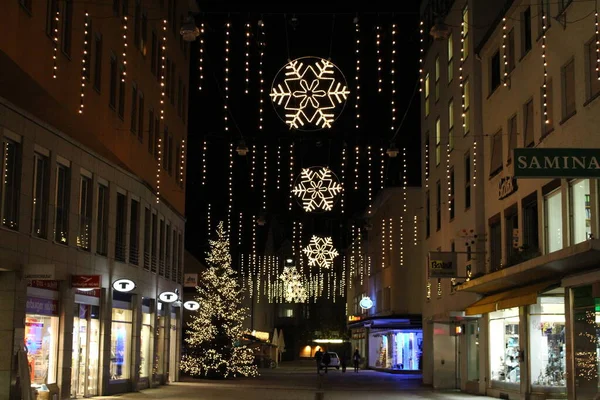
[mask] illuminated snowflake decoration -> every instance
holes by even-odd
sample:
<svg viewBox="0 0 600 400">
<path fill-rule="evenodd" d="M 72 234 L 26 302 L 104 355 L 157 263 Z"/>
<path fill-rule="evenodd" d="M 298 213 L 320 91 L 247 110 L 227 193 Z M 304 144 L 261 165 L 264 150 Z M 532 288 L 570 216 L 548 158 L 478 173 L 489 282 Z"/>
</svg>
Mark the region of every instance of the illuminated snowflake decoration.
<svg viewBox="0 0 600 400">
<path fill-rule="evenodd" d="M 333 248 L 332 239 L 331 237 L 324 237 L 312 236 L 309 245 L 304 248 L 303 251 L 307 257 L 309 266 L 317 266 L 324 269 L 328 269 L 333 266 L 333 259 L 339 255 L 336 249 Z"/>
<path fill-rule="evenodd" d="M 339 69 L 330 61 L 315 57 L 304 57 L 289 62 L 277 75 L 273 83 L 270 95 L 276 110 L 281 119 L 292 129 L 311 130 L 330 128 L 343 109 L 349 94 L 345 78 Z"/>
<path fill-rule="evenodd" d="M 339 195 L 343 189 L 336 176 L 328 167 L 313 167 L 311 168 L 304 168 L 301 172 L 300 176 L 296 179 L 296 183 L 292 190 L 306 212 L 321 211 L 331 211 Z"/>
<path fill-rule="evenodd" d="M 303 282 L 303 278 L 298 272 L 295 267 L 284 267 L 284 272 L 280 275 L 280 279 L 283 281 L 284 289 L 284 298 L 286 302 L 291 303 L 302 303 L 306 302 L 307 298 L 307 293 Z"/>
</svg>

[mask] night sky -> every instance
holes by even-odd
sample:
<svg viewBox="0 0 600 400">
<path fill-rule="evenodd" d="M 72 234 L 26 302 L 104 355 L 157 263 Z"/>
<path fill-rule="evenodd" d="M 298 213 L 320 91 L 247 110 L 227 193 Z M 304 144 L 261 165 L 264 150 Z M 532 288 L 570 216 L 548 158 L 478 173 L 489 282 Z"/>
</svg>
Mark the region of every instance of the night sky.
<svg viewBox="0 0 600 400">
<path fill-rule="evenodd" d="M 260 254 L 270 226 L 276 222 L 284 234 L 277 241 L 292 238 L 292 221 L 302 221 L 304 226 L 304 243 L 313 233 L 331 235 L 339 251 L 347 245 L 351 224 L 360 224 L 359 219 L 367 204 L 367 168 L 366 145 L 373 147 L 373 197 L 379 188 L 380 147 L 387 149 L 395 132 L 391 128 L 391 90 L 390 81 L 391 25 L 396 22 L 396 129 L 406 113 L 406 117 L 394 141 L 399 149 L 408 148 L 408 185 L 418 185 L 420 181 L 418 64 L 419 42 L 419 1 L 387 3 L 369 1 L 370 9 L 355 9 L 356 1 L 348 5 L 295 5 L 236 4 L 213 1 L 199 3 L 202 12 L 196 16 L 196 24 L 204 23 L 204 75 L 202 91 L 198 90 L 198 40 L 191 46 L 188 153 L 187 157 L 186 248 L 202 260 L 207 249 L 207 206 L 211 203 L 211 222 L 214 229 L 218 221 L 227 219 L 229 162 L 229 144 L 244 139 L 250 150 L 256 144 L 257 152 L 254 189 L 250 187 L 252 157 L 250 152 L 245 158 L 234 154 L 234 182 L 233 239 L 236 245 L 238 241 L 239 213 L 243 213 L 242 247 L 234 247 L 234 253 L 251 251 L 251 215 L 260 215 L 263 198 L 263 163 L 264 145 L 268 146 L 267 225 L 256 228 Z M 273 80 L 277 73 L 289 60 L 304 56 L 315 56 L 331 60 L 344 74 L 351 93 L 344 110 L 331 129 L 309 132 L 292 130 L 277 116 L 269 97 Z M 328 165 L 339 177 L 342 148 L 347 146 L 345 213 L 341 213 L 339 201 L 331 212 L 307 215 L 297 203 L 289 210 L 289 148 L 292 141 L 295 146 L 295 175 L 299 175 L 301 167 Z M 264 130 L 259 131 L 258 19 L 265 22 L 266 44 L 263 66 L 264 86 Z M 224 131 L 224 58 L 225 24 L 231 22 L 229 74 L 229 132 Z M 360 128 L 356 129 L 355 92 L 356 58 L 354 17 L 359 17 L 361 73 Z M 399 186 L 402 182 L 401 157 L 391 159 L 386 156 L 386 186 Z M 248 21 L 252 26 L 249 93 L 245 95 L 245 25 Z M 381 26 L 381 54 L 383 61 L 383 94 L 377 91 L 376 24 Z M 354 148 L 357 144 L 361 147 L 359 191 L 354 190 Z M 208 141 L 206 185 L 202 185 L 203 140 Z M 277 191 L 277 147 L 281 145 L 281 185 Z"/>
</svg>

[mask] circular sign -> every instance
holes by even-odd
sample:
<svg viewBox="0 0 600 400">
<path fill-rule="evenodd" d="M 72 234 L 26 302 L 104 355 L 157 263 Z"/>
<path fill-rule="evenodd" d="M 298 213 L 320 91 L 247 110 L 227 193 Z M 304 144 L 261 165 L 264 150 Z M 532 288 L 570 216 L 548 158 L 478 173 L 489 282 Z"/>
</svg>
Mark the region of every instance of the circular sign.
<svg viewBox="0 0 600 400">
<path fill-rule="evenodd" d="M 196 301 L 185 301 L 183 305 L 185 309 L 191 311 L 195 311 L 199 309 L 200 308 L 200 304 Z"/>
<path fill-rule="evenodd" d="M 305 212 L 331 211 L 336 203 L 343 189 L 336 175 L 327 167 L 314 166 L 316 167 L 303 168 L 300 175 L 296 179 L 292 192 L 296 197 L 297 201 L 303 208 Z"/>
<path fill-rule="evenodd" d="M 114 281 L 112 285 L 113 289 L 120 292 L 130 292 L 136 288 L 135 282 L 129 279 L 120 279 L 115 281 Z"/>
<path fill-rule="evenodd" d="M 178 294 L 174 292 L 166 291 L 168 292 L 164 292 L 160 293 L 158 297 L 161 302 L 166 303 L 172 303 L 178 300 Z"/>
<path fill-rule="evenodd" d="M 373 301 L 369 298 L 371 297 L 365 297 L 363 298 L 362 298 L 359 304 L 362 309 L 369 309 L 373 307 Z"/>
<path fill-rule="evenodd" d="M 273 82 L 270 95 L 275 109 L 279 117 L 292 129 L 311 131 L 330 128 L 344 109 L 349 92 L 345 77 L 338 67 L 330 61 L 317 57 L 302 57 L 289 62 L 278 72 Z"/>
</svg>

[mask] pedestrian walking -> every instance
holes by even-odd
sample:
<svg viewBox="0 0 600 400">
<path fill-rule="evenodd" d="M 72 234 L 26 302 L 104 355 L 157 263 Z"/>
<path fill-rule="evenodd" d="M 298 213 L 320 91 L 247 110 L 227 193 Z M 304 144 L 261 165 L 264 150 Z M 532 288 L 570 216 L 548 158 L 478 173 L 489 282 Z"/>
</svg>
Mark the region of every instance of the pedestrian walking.
<svg viewBox="0 0 600 400">
<path fill-rule="evenodd" d="M 331 361 L 331 357 L 329 353 L 327 352 L 325 352 L 322 359 L 324 365 L 325 371 L 325 373 L 328 373 L 328 367 Z"/>
<path fill-rule="evenodd" d="M 347 355 L 345 353 L 341 355 L 340 361 L 342 372 L 343 373 L 347 372 L 346 371 L 347 363 L 346 365 Z"/>
<path fill-rule="evenodd" d="M 320 349 L 318 349 L 315 354 L 315 358 L 317 366 L 317 373 L 320 374 L 321 364 L 323 356 L 323 354 Z"/>
<path fill-rule="evenodd" d="M 353 355 L 354 371 L 356 373 L 358 373 L 359 368 L 360 356 L 358 349 L 356 349 Z"/>
</svg>

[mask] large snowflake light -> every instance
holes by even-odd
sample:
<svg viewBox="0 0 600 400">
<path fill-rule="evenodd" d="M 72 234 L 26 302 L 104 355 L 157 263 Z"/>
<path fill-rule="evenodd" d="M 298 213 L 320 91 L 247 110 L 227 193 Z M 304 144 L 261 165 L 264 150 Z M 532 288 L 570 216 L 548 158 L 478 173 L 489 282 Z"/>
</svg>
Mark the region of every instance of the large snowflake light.
<svg viewBox="0 0 600 400">
<path fill-rule="evenodd" d="M 339 194 L 343 189 L 336 176 L 328 167 L 312 167 L 302 169 L 300 176 L 296 179 L 296 183 L 292 190 L 297 197 L 303 208 L 307 212 L 320 211 L 331 211 Z"/>
<path fill-rule="evenodd" d="M 330 61 L 316 57 L 303 57 L 289 62 L 286 66 L 279 71 L 273 83 L 270 95 L 278 115 L 291 129 L 314 130 L 329 128 L 344 108 L 349 92 L 345 78 L 340 70 Z"/>
<path fill-rule="evenodd" d="M 297 271 L 296 267 L 284 267 L 284 272 L 279 276 L 283 283 L 284 293 L 284 298 L 286 302 L 291 303 L 302 303 L 306 302 L 307 298 L 307 294 L 306 290 L 304 286 L 303 278 Z"/>
<path fill-rule="evenodd" d="M 309 266 L 317 266 L 324 269 L 328 269 L 333 266 L 333 259 L 339 255 L 336 249 L 333 248 L 332 239 L 331 237 L 324 237 L 312 236 L 309 245 L 304 248 L 303 251 L 307 257 Z"/>
</svg>

